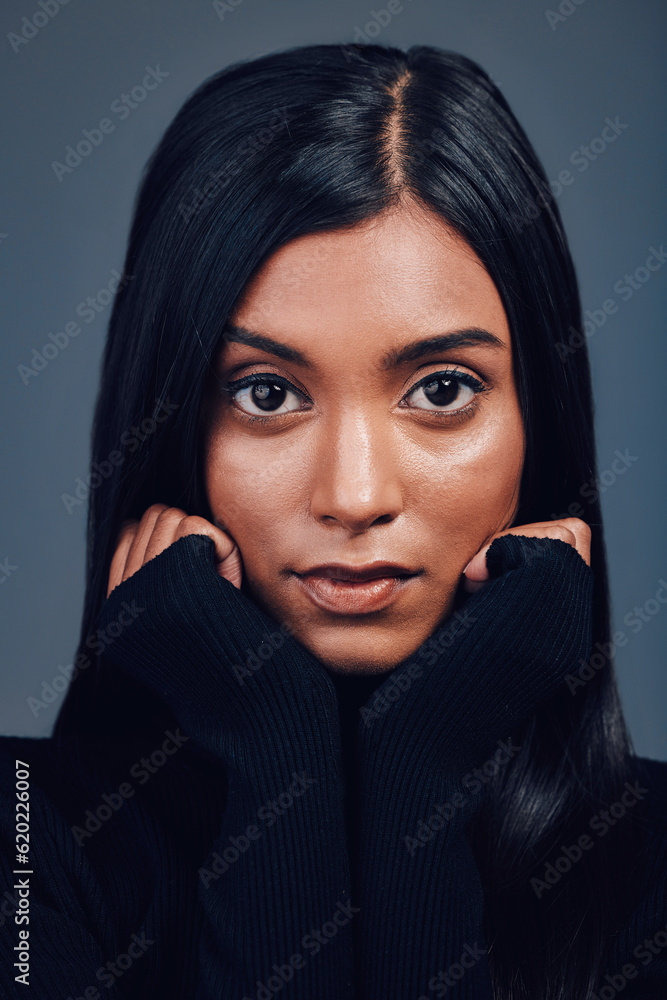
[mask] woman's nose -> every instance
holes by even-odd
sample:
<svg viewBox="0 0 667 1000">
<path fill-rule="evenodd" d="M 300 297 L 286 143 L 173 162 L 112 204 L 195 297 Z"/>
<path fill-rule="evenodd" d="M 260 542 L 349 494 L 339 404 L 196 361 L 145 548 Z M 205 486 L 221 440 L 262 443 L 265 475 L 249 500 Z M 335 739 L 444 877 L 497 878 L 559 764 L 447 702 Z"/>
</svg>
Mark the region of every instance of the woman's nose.
<svg viewBox="0 0 667 1000">
<path fill-rule="evenodd" d="M 311 477 L 311 512 L 316 519 L 332 523 L 337 522 L 352 532 L 362 532 L 375 523 L 389 523 L 403 511 L 403 492 L 398 448 L 399 444 L 386 415 L 371 415 L 350 412 L 322 422 L 318 444 L 313 450 Z"/>
</svg>

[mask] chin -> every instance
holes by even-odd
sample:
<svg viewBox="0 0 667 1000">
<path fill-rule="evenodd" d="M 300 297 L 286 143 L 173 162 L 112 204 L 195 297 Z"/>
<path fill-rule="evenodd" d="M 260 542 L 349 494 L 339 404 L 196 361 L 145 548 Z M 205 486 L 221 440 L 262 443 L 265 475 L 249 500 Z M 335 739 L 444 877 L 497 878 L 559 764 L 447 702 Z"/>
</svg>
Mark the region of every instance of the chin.
<svg viewBox="0 0 667 1000">
<path fill-rule="evenodd" d="M 412 644 L 405 644 L 405 636 L 402 643 L 396 641 L 397 637 L 390 632 L 381 640 L 377 634 L 361 638 L 359 634 L 349 629 L 346 636 L 342 636 L 338 627 L 332 636 L 315 636 L 311 633 L 306 637 L 295 634 L 295 638 L 306 648 L 332 673 L 341 674 L 376 675 L 389 673 L 419 648 L 420 642 L 416 639 Z"/>
<path fill-rule="evenodd" d="M 395 666 L 389 666 L 385 663 L 379 664 L 373 664 L 368 662 L 368 660 L 358 661 L 360 660 L 353 661 L 329 660 L 318 657 L 326 669 L 330 672 L 339 675 L 349 675 L 372 676 L 391 673 Z"/>
</svg>

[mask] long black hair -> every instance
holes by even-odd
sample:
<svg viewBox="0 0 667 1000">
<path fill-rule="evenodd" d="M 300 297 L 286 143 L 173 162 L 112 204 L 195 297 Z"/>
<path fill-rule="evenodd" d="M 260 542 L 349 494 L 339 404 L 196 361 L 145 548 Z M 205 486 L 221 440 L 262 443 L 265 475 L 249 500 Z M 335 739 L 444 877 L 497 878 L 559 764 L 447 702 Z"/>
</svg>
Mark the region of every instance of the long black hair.
<svg viewBox="0 0 667 1000">
<path fill-rule="evenodd" d="M 576 515 L 591 525 L 594 580 L 594 643 L 607 654 L 574 690 L 563 690 L 527 723 L 520 754 L 488 786 L 484 807 L 470 833 L 486 891 L 485 930 L 497 1000 L 587 998 L 596 985 L 611 933 L 631 904 L 618 873 L 626 869 L 632 824 L 621 824 L 540 899 L 530 883 L 561 845 L 575 842 L 598 810 L 614 801 L 630 773 L 631 745 L 618 697 L 611 654 L 608 585 L 601 513 L 595 489 L 582 501 L 582 486 L 596 480 L 592 387 L 576 276 L 559 213 L 541 164 L 501 93 L 481 67 L 464 56 L 421 44 L 407 50 L 370 44 L 303 46 L 235 64 L 207 79 L 185 102 L 148 162 L 136 200 L 122 283 L 114 302 L 104 354 L 92 436 L 85 605 L 75 673 L 55 726 L 54 740 L 141 730 L 160 708 L 111 667 L 95 634 L 119 529 L 126 518 L 139 519 L 150 504 L 160 501 L 213 520 L 203 485 L 202 453 L 204 385 L 225 322 L 250 278 L 277 249 L 302 234 L 351 227 L 410 197 L 440 216 L 470 244 L 494 280 L 508 317 L 527 446 L 516 525 Z"/>
</svg>

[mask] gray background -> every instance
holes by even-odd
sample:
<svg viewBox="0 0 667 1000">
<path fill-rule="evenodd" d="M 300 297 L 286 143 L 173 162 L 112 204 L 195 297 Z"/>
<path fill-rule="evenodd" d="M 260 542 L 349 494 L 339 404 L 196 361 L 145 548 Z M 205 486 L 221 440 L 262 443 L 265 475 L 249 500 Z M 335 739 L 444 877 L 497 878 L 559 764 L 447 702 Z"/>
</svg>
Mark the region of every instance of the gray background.
<svg viewBox="0 0 667 1000">
<path fill-rule="evenodd" d="M 335 3 L 241 0 L 221 16 L 209 0 L 69 0 L 15 52 L 10 41 L 40 9 L 37 0 L 23 0 L 3 7 L 0 39 L 4 154 L 0 232 L 4 330 L 1 343 L 3 519 L 0 537 L 2 640 L 0 679 L 0 733 L 45 736 L 51 731 L 63 694 L 35 713 L 29 705 L 74 657 L 83 599 L 85 503 L 68 513 L 60 497 L 87 475 L 90 426 L 110 305 L 87 324 L 75 313 L 80 302 L 104 289 L 122 264 L 132 202 L 144 162 L 185 98 L 207 76 L 235 60 L 294 45 L 369 41 L 374 10 L 385 21 L 386 0 L 339 0 Z M 575 179 L 557 196 L 580 280 L 584 309 L 597 310 L 611 297 L 619 307 L 588 340 L 594 373 L 599 465 L 609 483 L 602 498 L 607 534 L 615 626 L 629 638 L 616 655 L 623 701 L 638 753 L 667 761 L 666 606 L 651 601 L 667 574 L 665 534 L 665 265 L 624 300 L 613 284 L 643 265 L 651 248 L 667 241 L 664 206 L 665 42 L 666 7 L 657 0 L 558 0 L 550 8 L 535 0 L 406 0 L 372 39 L 382 44 L 431 44 L 461 52 L 479 61 L 500 87 L 535 146 L 552 181 L 567 168 Z M 81 163 L 59 181 L 51 165 L 106 116 L 116 127 Z M 78 319 L 81 330 L 26 386 L 17 371 L 57 332 Z M 113 101 L 140 84 L 149 65 L 169 75 L 123 120 L 109 110 Z M 607 116 L 629 126 L 584 170 L 570 161 L 571 154 L 600 135 Z M 635 458 L 620 476 L 610 472 L 616 449 Z M 624 617 L 649 601 L 644 621 L 635 633 Z"/>
</svg>

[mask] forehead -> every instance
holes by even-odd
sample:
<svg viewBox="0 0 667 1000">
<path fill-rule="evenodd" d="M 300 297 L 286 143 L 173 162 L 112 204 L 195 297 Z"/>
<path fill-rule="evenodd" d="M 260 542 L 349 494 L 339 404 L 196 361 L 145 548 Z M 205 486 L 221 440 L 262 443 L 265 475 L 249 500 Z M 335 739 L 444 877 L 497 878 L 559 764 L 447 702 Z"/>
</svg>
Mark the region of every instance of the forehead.
<svg viewBox="0 0 667 1000">
<path fill-rule="evenodd" d="M 275 252 L 250 280 L 229 319 L 248 328 L 270 332 L 296 344 L 304 338 L 313 346 L 313 333 L 318 330 L 326 341 L 354 334 L 357 347 L 359 331 L 364 331 L 363 341 L 369 350 L 445 330 L 476 326 L 490 330 L 510 347 L 510 334 L 502 302 L 493 281 L 472 248 L 438 215 L 408 204 L 343 230 L 315 233 L 296 238 Z"/>
</svg>

